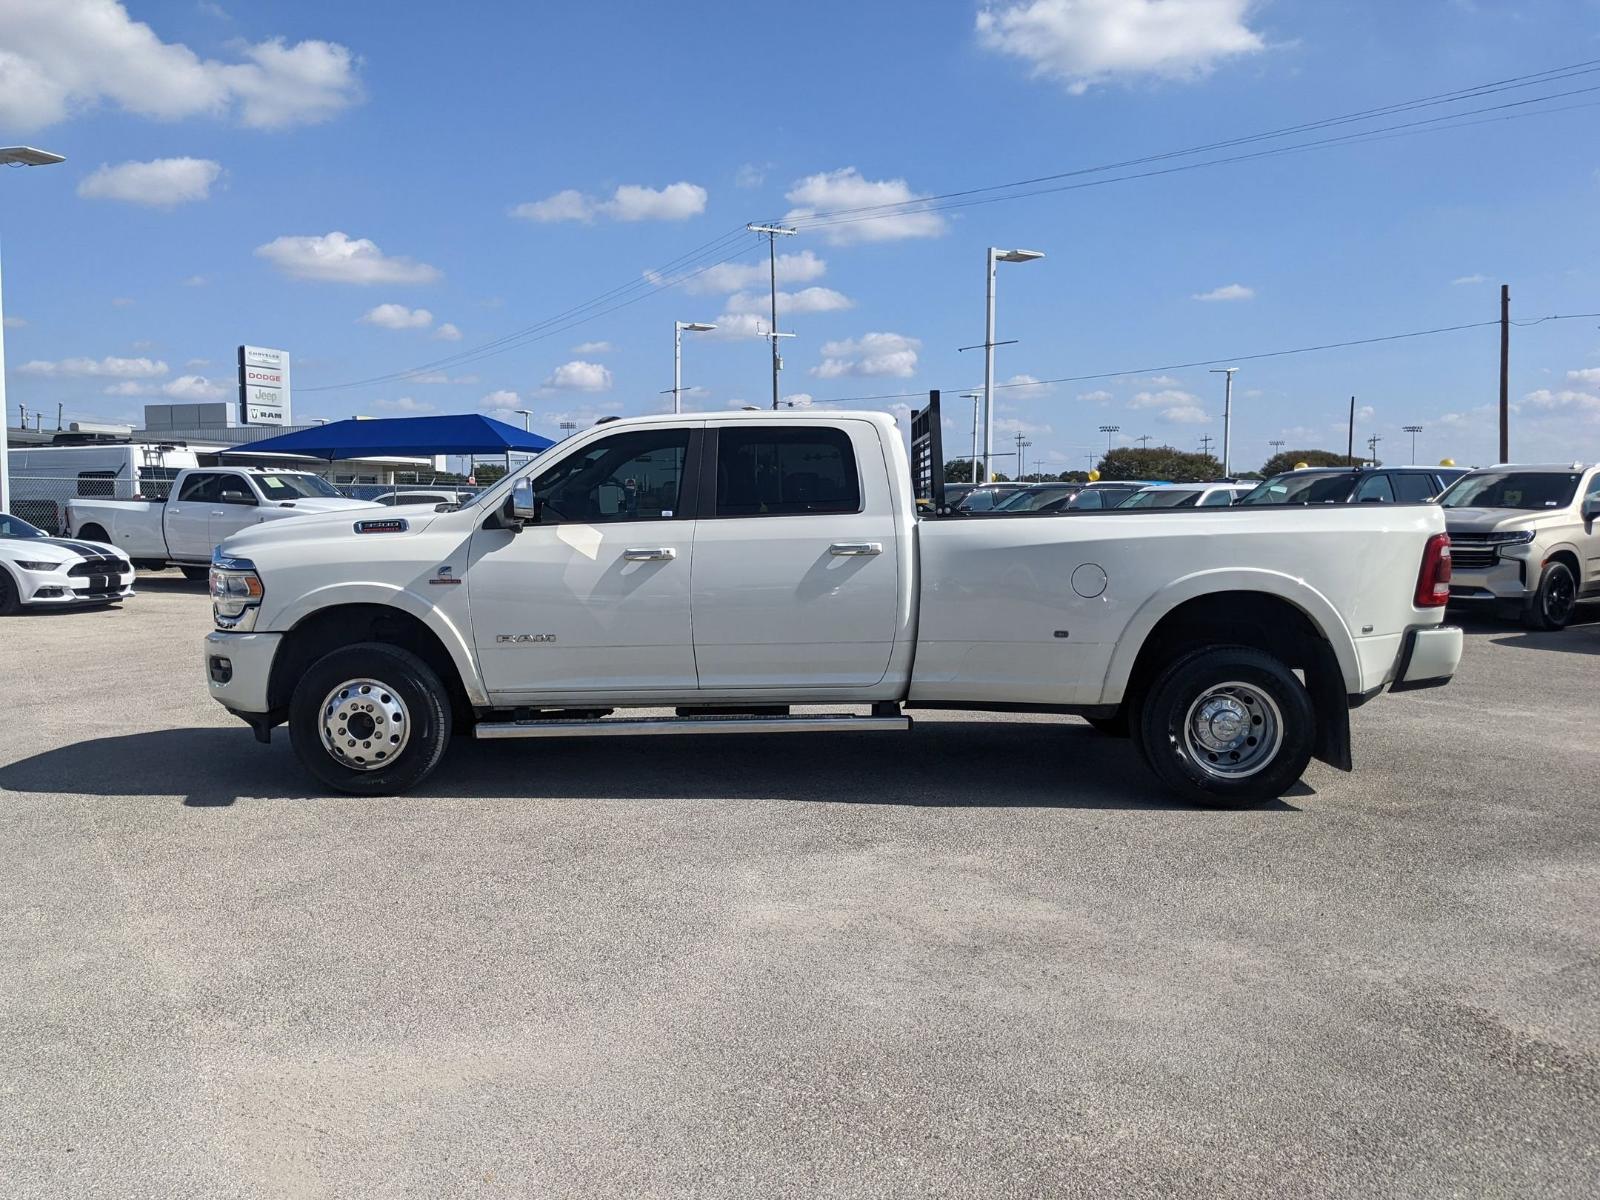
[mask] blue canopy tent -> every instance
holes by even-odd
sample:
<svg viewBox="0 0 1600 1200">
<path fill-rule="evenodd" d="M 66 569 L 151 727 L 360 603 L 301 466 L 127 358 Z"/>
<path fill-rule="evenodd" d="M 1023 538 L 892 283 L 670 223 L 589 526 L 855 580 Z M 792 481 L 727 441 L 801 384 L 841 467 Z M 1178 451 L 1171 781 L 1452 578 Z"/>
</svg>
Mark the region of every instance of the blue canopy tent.
<svg viewBox="0 0 1600 1200">
<path fill-rule="evenodd" d="M 538 453 L 555 444 L 549 439 L 520 430 L 503 422 L 477 414 L 448 415 L 364 420 L 347 419 L 239 446 L 223 453 L 301 455 L 330 461 L 366 457 L 429 457 L 437 455 L 501 455 L 513 452 Z"/>
</svg>

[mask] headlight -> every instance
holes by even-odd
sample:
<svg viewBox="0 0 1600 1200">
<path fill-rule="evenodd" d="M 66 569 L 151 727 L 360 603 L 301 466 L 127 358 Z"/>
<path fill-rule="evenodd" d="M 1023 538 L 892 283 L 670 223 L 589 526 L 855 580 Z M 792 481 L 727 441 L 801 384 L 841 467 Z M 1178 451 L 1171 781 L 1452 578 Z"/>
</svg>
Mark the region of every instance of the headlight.
<svg viewBox="0 0 1600 1200">
<path fill-rule="evenodd" d="M 1534 530 L 1523 530 L 1498 533 L 1492 533 L 1485 535 L 1485 543 L 1501 546 L 1519 545 L 1531 543 L 1536 535 Z"/>
<path fill-rule="evenodd" d="M 265 589 L 252 561 L 224 556 L 218 551 L 213 557 L 209 580 L 210 593 L 213 601 L 214 624 L 220 629 L 232 631 L 247 631 L 253 628 Z"/>
<path fill-rule="evenodd" d="M 24 570 L 47 573 L 59 570 L 64 564 L 53 562 L 36 562 L 17 560 L 17 565 Z"/>
</svg>

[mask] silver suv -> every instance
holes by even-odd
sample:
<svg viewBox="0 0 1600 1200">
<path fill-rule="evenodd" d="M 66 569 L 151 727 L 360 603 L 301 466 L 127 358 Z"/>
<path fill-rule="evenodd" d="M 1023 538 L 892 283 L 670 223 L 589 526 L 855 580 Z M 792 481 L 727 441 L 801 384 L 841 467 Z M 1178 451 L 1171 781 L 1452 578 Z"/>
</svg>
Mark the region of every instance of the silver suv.
<svg viewBox="0 0 1600 1200">
<path fill-rule="evenodd" d="M 1600 597 L 1600 467 L 1575 463 L 1564 466 L 1499 466 L 1472 471 L 1453 484 L 1440 498 L 1452 544 L 1451 602 L 1492 605 L 1500 616 L 1519 618 L 1535 629 L 1561 629 L 1572 620 L 1579 600 Z"/>
</svg>

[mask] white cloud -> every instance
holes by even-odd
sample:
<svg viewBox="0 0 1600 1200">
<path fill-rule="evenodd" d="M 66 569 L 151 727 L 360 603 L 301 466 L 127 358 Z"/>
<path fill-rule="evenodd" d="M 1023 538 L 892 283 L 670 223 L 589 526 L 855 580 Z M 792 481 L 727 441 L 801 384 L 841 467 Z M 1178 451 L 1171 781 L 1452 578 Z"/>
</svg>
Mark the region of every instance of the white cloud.
<svg viewBox="0 0 1600 1200">
<path fill-rule="evenodd" d="M 1526 406 L 1540 413 L 1557 413 L 1600 418 L 1600 396 L 1587 392 L 1568 389 L 1559 390 L 1539 389 L 1525 395 L 1523 399 Z"/>
<path fill-rule="evenodd" d="M 217 400 L 228 394 L 233 389 L 217 383 L 203 376 L 190 374 L 178 377 L 159 385 L 131 379 L 104 388 L 105 395 L 129 397 L 134 396 L 162 396 L 179 401 L 194 402 Z"/>
<path fill-rule="evenodd" d="M 210 282 L 206 276 L 200 274 L 196 274 L 188 277 L 182 281 L 183 285 L 189 287 L 200 287 L 205 286 Z"/>
<path fill-rule="evenodd" d="M 492 415 L 501 416 L 504 420 L 505 414 L 512 413 L 521 405 L 521 398 L 517 392 L 505 389 L 501 389 L 492 392 L 483 397 L 479 403 L 480 408 L 490 411 Z"/>
<path fill-rule="evenodd" d="M 147 24 L 133 20 L 120 0 L 50 0 L 46 3 L 23 2 L 0 3 L 0 125 L 18 131 L 41 129 L 106 102 L 135 115 L 163 120 L 233 116 L 247 127 L 276 128 L 324 121 L 361 98 L 356 58 L 346 46 L 310 39 L 289 46 L 280 37 L 240 47 L 235 62 L 204 59 L 181 43 L 164 43 Z"/>
<path fill-rule="evenodd" d="M 544 382 L 543 387 L 558 390 L 590 392 L 598 392 L 610 390 L 613 384 L 612 372 L 603 365 L 581 360 L 573 360 L 556 368 Z"/>
<path fill-rule="evenodd" d="M 192 369 L 203 368 L 211 365 L 209 359 L 197 357 L 188 360 L 185 364 L 186 368 Z"/>
<path fill-rule="evenodd" d="M 130 161 L 113 166 L 103 164 L 80 181 L 76 190 L 79 197 L 116 200 L 154 207 L 167 207 L 208 199 L 211 186 L 221 174 L 221 165 L 213 160 L 181 157 L 151 160 L 147 162 Z"/>
<path fill-rule="evenodd" d="M 1179 387 L 1180 383 L 1179 379 L 1166 375 L 1156 375 L 1143 381 L 1148 387 L 1160 389 Z"/>
<path fill-rule="evenodd" d="M 801 392 L 782 395 L 782 402 L 784 406 L 792 408 L 811 408 L 814 403 L 814 397 L 808 393 Z"/>
<path fill-rule="evenodd" d="M 705 188 L 682 180 L 660 189 L 631 184 L 618 186 L 610 199 L 604 200 L 589 196 L 575 189 L 565 189 L 539 201 L 518 204 L 510 210 L 511 216 L 542 223 L 569 221 L 591 222 L 600 216 L 626 222 L 649 220 L 683 220 L 700 214 L 705 210 L 708 194 Z"/>
<path fill-rule="evenodd" d="M 734 182 L 737 187 L 747 189 L 759 187 L 765 182 L 767 172 L 773 164 L 756 164 L 746 163 L 741 165 L 735 173 Z"/>
<path fill-rule="evenodd" d="M 56 362 L 36 360 L 25 363 L 18 369 L 23 373 L 48 377 L 106 377 L 130 379 L 152 378 L 164 375 L 170 370 L 164 361 L 151 359 L 147 357 L 129 358 L 111 356 L 96 360 L 82 357 L 65 359 Z"/>
<path fill-rule="evenodd" d="M 1487 277 L 1481 274 L 1472 274 L 1452 279 L 1452 286 L 1469 286 L 1478 285 L 1487 282 Z"/>
<path fill-rule="evenodd" d="M 1003 382 L 1013 398 L 1031 398 L 1045 396 L 1053 393 L 1055 385 L 1043 382 L 1030 374 L 1016 374 Z"/>
<path fill-rule="evenodd" d="M 1145 391 L 1137 393 L 1128 403 L 1128 407 L 1135 410 L 1156 409 L 1161 420 L 1170 423 L 1201 423 L 1211 420 L 1199 397 L 1189 392 L 1173 388 L 1168 388 L 1158 391 Z"/>
<path fill-rule="evenodd" d="M 1566 378 L 1571 382 L 1590 385 L 1600 385 L 1600 368 L 1585 368 L 1567 371 Z"/>
<path fill-rule="evenodd" d="M 408 395 L 391 399 L 377 399 L 372 402 L 372 407 L 377 410 L 407 414 L 419 414 L 433 411 L 436 407 L 433 404 L 416 400 Z"/>
<path fill-rule="evenodd" d="M 700 336 L 715 340 L 738 340 L 765 336 L 768 323 L 757 313 L 752 312 L 734 313 L 722 313 L 715 319 L 716 329 Z"/>
<path fill-rule="evenodd" d="M 824 361 L 811 372 L 819 378 L 837 378 L 843 376 L 894 377 L 907 378 L 916 373 L 920 340 L 895 333 L 873 332 L 856 339 L 826 342 L 821 348 Z"/>
<path fill-rule="evenodd" d="M 764 261 L 747 263 L 721 263 L 684 280 L 684 290 L 692 294 L 728 293 L 770 285 L 771 265 Z M 821 278 L 826 270 L 826 262 L 808 249 L 798 253 L 782 254 L 776 258 L 776 277 L 780 286 L 809 283 Z M 647 278 L 656 283 L 666 282 L 666 277 L 647 273 Z"/>
<path fill-rule="evenodd" d="M 1096 390 L 1077 394 L 1076 399 L 1081 402 L 1103 404 L 1111 401 L 1115 398 L 1113 394 L 1104 390 Z"/>
<path fill-rule="evenodd" d="M 28 326 L 28 321 L 23 317 L 16 315 L 6 315 L 3 320 L 3 326 L 6 328 L 21 328 Z"/>
<path fill-rule="evenodd" d="M 432 323 L 434 317 L 430 311 L 422 308 L 412 310 L 399 303 L 384 303 L 372 308 L 359 318 L 360 322 L 391 330 L 422 328 L 426 327 Z"/>
<path fill-rule="evenodd" d="M 904 179 L 866 180 L 854 166 L 808 176 L 795 184 L 785 195 L 795 207 L 786 214 L 785 223 L 793 223 L 830 211 L 876 208 L 870 220 L 850 221 L 818 227 L 825 240 L 836 245 L 941 236 L 949 228 L 944 217 L 916 205 L 926 197 L 913 192 Z M 909 206 L 884 210 L 880 206 Z"/>
<path fill-rule="evenodd" d="M 1221 60 L 1265 49 L 1263 38 L 1244 23 L 1260 0 L 1015 0 L 984 8 L 975 19 L 978 41 L 984 48 L 1028 62 L 1033 75 L 1063 81 L 1071 94 L 1080 95 L 1096 84 L 1121 76 L 1153 76 L 1182 81 L 1206 76 Z"/>
<path fill-rule="evenodd" d="M 1236 283 L 1216 287 L 1208 292 L 1192 294 L 1191 299 L 1206 302 L 1219 302 L 1240 301 L 1252 299 L 1255 295 L 1254 290 L 1247 286 Z"/>
<path fill-rule="evenodd" d="M 439 278 L 440 272 L 434 267 L 405 258 L 386 256 L 374 242 L 366 238 L 353 239 L 338 230 L 324 235 L 281 236 L 255 250 L 256 255 L 266 259 L 291 278 L 362 285 L 430 283 Z"/>
<path fill-rule="evenodd" d="M 443 322 L 433 333 L 434 340 L 457 341 L 461 340 L 463 335 L 457 326 L 449 322 Z"/>
<path fill-rule="evenodd" d="M 775 295 L 780 318 L 786 314 L 802 314 L 845 310 L 854 307 L 854 301 L 839 292 L 825 287 L 813 286 L 794 292 L 780 291 Z M 738 292 L 729 297 L 725 304 L 727 313 L 770 313 L 772 298 L 770 292 Z"/>
<path fill-rule="evenodd" d="M 570 352 L 580 355 L 588 354 L 595 355 L 615 352 L 616 347 L 612 343 L 602 340 L 584 342 L 572 347 Z"/>
</svg>

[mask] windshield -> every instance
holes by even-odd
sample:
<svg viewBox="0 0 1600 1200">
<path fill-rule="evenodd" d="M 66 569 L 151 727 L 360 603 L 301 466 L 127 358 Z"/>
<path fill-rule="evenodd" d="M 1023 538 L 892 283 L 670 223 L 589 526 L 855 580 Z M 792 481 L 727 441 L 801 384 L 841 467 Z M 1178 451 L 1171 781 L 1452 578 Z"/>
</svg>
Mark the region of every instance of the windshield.
<svg viewBox="0 0 1600 1200">
<path fill-rule="evenodd" d="M 1341 472 L 1330 474 L 1286 474 L 1271 477 L 1246 495 L 1236 500 L 1235 504 L 1263 505 L 1290 504 L 1339 503 L 1348 500 L 1357 478 L 1354 472 Z"/>
<path fill-rule="evenodd" d="M 1079 489 L 1071 488 L 1032 489 L 1016 493 L 1005 498 L 995 506 L 995 511 L 1033 511 L 1051 502 L 1074 494 Z"/>
<path fill-rule="evenodd" d="M 1475 507 L 1541 510 L 1565 507 L 1573 501 L 1582 473 L 1494 471 L 1465 476 L 1452 485 L 1439 499 L 1445 508 Z"/>
<path fill-rule="evenodd" d="M 318 476 L 307 474 L 264 474 L 254 477 L 264 497 L 274 501 L 290 501 L 301 498 L 322 497 L 341 498 L 341 494 L 325 480 Z"/>
<path fill-rule="evenodd" d="M 0 538 L 29 539 L 46 537 L 42 531 L 17 517 L 6 514 L 0 514 Z"/>
<path fill-rule="evenodd" d="M 1169 490 L 1156 490 L 1152 489 L 1133 493 L 1117 507 L 1124 508 L 1134 508 L 1195 506 L 1200 492 L 1177 489 Z"/>
</svg>

